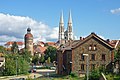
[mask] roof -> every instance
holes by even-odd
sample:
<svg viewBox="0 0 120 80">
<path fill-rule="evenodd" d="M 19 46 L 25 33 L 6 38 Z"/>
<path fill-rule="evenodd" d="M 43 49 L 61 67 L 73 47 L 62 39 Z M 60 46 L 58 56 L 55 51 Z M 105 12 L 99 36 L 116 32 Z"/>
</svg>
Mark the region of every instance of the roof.
<svg viewBox="0 0 120 80">
<path fill-rule="evenodd" d="M 98 40 L 107 46 L 112 49 L 114 49 L 113 45 L 109 43 L 105 40 L 104 40 L 98 36 L 94 33 L 91 33 L 91 34 L 82 40 L 76 40 L 70 41 L 68 42 L 58 49 L 59 50 L 71 50 L 79 46 L 87 41 L 92 38 L 94 38 Z"/>
<path fill-rule="evenodd" d="M 45 42 L 49 45 L 55 45 L 55 42 Z"/>
<path fill-rule="evenodd" d="M 44 53 L 47 48 L 47 47 L 36 46 L 35 48 L 34 46 L 34 52 L 37 52 Z"/>
<path fill-rule="evenodd" d="M 5 44 L 6 45 L 11 45 L 15 42 L 14 41 L 10 41 Z M 16 42 L 18 46 L 19 45 L 23 45 L 25 43 L 21 42 Z"/>
<path fill-rule="evenodd" d="M 114 48 L 110 43 L 105 40 L 104 40 L 98 36 L 94 33 L 91 33 L 91 34 L 82 40 L 80 41 L 78 41 L 80 42 L 76 45 L 72 47 L 75 48 L 82 44 L 93 37 L 107 46 L 112 49 Z"/>
<path fill-rule="evenodd" d="M 114 48 L 118 48 L 116 47 L 120 46 L 119 44 L 120 42 L 120 40 L 112 40 L 109 42 Z"/>
<path fill-rule="evenodd" d="M 57 50 L 71 50 L 71 48 L 77 44 L 79 44 L 77 43 L 81 40 L 72 40 L 74 41 L 69 41 Z"/>
</svg>

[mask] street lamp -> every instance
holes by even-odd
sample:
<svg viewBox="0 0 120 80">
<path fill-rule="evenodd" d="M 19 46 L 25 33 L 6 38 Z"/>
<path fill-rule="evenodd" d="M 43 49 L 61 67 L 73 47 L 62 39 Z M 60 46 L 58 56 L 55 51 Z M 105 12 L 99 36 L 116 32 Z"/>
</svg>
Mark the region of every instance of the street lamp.
<svg viewBox="0 0 120 80">
<path fill-rule="evenodd" d="M 17 75 L 17 58 L 19 57 L 16 57 L 16 77 Z"/>
<path fill-rule="evenodd" d="M 86 60 L 87 65 L 87 69 L 86 73 L 87 77 L 87 80 L 89 80 L 89 55 L 88 54 L 84 54 L 82 55 L 87 57 L 87 62 Z"/>
</svg>

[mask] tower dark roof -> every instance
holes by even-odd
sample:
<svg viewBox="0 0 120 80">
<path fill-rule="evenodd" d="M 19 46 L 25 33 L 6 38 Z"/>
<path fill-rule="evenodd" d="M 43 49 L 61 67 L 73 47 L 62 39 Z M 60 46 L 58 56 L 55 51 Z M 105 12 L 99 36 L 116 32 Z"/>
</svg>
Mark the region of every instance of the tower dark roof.
<svg viewBox="0 0 120 80">
<path fill-rule="evenodd" d="M 25 34 L 25 38 L 33 37 L 33 35 L 31 33 L 31 28 L 27 28 L 27 34 Z"/>
<path fill-rule="evenodd" d="M 31 28 L 27 28 L 27 32 L 31 32 Z"/>
</svg>

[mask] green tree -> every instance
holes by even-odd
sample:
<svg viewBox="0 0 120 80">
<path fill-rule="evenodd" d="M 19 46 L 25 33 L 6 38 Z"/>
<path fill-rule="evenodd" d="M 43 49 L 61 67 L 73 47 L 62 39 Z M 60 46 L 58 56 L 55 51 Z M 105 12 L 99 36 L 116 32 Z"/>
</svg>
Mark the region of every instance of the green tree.
<svg viewBox="0 0 120 80">
<path fill-rule="evenodd" d="M 29 64 L 21 55 L 17 54 L 6 54 L 5 57 L 5 68 L 3 72 L 3 75 L 10 75 L 8 76 L 13 75 L 17 74 L 15 73 L 20 74 L 24 74 L 28 73 L 29 65 Z"/>
<path fill-rule="evenodd" d="M 18 53 L 19 49 L 18 48 L 17 42 L 15 42 L 12 44 L 11 51 L 14 53 Z"/>
<path fill-rule="evenodd" d="M 36 55 L 34 57 L 33 55 L 32 62 L 33 63 L 36 65 L 39 61 L 39 57 L 40 56 Z"/>
<path fill-rule="evenodd" d="M 48 57 L 47 62 L 48 63 L 50 63 L 51 60 L 50 57 Z"/>
<path fill-rule="evenodd" d="M 26 61 L 30 63 L 32 58 L 32 56 L 30 52 L 31 51 L 29 51 L 26 49 L 24 49 L 22 53 L 21 54 L 21 55 Z"/>
<path fill-rule="evenodd" d="M 120 47 L 119 45 L 118 50 L 115 51 L 115 60 L 116 60 L 120 61 Z"/>
<path fill-rule="evenodd" d="M 100 76 L 100 74 L 99 70 L 94 70 L 90 73 L 89 78 L 89 80 L 99 80 Z"/>
<path fill-rule="evenodd" d="M 45 60 L 49 59 L 48 58 L 49 56 L 51 60 L 49 61 L 51 62 L 56 61 L 56 55 L 57 49 L 55 47 L 49 46 L 48 47 L 45 52 Z"/>
<path fill-rule="evenodd" d="M 5 53 L 6 52 L 5 47 L 1 46 L 0 46 L 0 53 Z"/>
<path fill-rule="evenodd" d="M 42 53 L 39 61 L 40 63 L 44 63 L 45 61 L 44 55 Z"/>
</svg>

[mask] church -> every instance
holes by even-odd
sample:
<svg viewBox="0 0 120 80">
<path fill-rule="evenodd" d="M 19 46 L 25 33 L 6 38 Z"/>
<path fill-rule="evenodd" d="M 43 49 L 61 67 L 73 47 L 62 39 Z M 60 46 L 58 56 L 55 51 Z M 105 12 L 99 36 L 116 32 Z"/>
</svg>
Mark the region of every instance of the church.
<svg viewBox="0 0 120 80">
<path fill-rule="evenodd" d="M 70 40 L 73 40 L 73 36 L 72 23 L 72 19 L 71 12 L 70 10 L 69 15 L 67 27 L 67 29 L 68 30 L 64 31 L 64 25 L 63 12 L 61 14 L 59 25 L 59 40 L 58 38 L 59 44 L 64 44 Z"/>
</svg>

